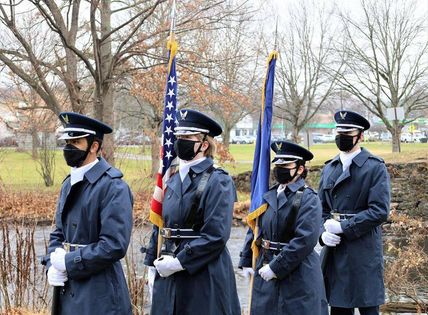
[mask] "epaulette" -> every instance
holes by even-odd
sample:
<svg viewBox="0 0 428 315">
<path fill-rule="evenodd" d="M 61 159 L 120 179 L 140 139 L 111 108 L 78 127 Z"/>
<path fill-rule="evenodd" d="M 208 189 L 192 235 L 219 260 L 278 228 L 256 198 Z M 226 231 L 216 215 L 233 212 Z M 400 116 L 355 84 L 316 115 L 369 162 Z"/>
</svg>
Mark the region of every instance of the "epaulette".
<svg viewBox="0 0 428 315">
<path fill-rule="evenodd" d="M 121 178 L 123 177 L 123 173 L 119 170 L 113 167 L 109 168 L 106 172 L 111 178 Z"/>
<path fill-rule="evenodd" d="M 219 167 L 215 165 L 214 166 L 215 169 L 214 170 L 215 172 L 219 172 L 226 175 L 229 175 L 229 173 L 225 170 L 224 169 Z"/>
<path fill-rule="evenodd" d="M 269 187 L 269 190 L 271 190 L 276 188 L 280 185 L 277 183 Z"/>
<path fill-rule="evenodd" d="M 369 158 L 370 158 L 380 161 L 381 163 L 385 163 L 385 161 L 381 158 L 377 156 L 373 155 L 369 155 L 368 159 Z"/>
<path fill-rule="evenodd" d="M 311 191 L 316 194 L 318 194 L 316 190 L 315 190 L 311 187 L 307 185 L 305 185 L 305 189 L 309 189 Z"/>
<path fill-rule="evenodd" d="M 330 159 L 324 162 L 325 165 L 330 163 L 333 159 Z"/>
<path fill-rule="evenodd" d="M 69 178 L 70 178 L 71 175 L 69 174 L 63 179 L 62 184 Z"/>
</svg>

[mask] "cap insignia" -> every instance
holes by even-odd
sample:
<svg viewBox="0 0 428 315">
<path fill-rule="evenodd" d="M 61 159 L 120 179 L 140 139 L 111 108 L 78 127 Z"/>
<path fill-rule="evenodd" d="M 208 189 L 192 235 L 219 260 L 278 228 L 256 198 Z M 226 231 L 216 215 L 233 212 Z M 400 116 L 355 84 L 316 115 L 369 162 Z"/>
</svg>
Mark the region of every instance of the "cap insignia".
<svg viewBox="0 0 428 315">
<path fill-rule="evenodd" d="M 180 111 L 180 115 L 182 120 L 185 120 L 188 113 L 187 111 L 183 112 L 184 111 Z"/>
<path fill-rule="evenodd" d="M 66 124 L 69 124 L 69 119 L 67 114 L 66 114 L 62 116 L 63 119 Z"/>
</svg>

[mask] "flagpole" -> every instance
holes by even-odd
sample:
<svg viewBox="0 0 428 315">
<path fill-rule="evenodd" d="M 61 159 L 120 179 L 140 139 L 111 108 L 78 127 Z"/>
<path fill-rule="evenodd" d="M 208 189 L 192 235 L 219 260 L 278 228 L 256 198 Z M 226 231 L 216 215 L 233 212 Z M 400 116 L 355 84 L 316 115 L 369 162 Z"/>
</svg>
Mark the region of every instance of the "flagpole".
<svg viewBox="0 0 428 315">
<path fill-rule="evenodd" d="M 169 36 L 169 40 L 167 40 L 173 42 L 173 36 L 175 29 L 175 22 L 176 6 L 176 2 L 177 1 L 173 0 L 170 17 L 171 18 Z M 158 227 L 157 248 L 157 257 L 160 257 L 160 255 L 162 247 L 163 239 L 161 235 L 160 230 L 161 227 Z M 168 64 L 168 68 L 167 72 L 169 73 L 170 71 L 171 59 L 171 50 L 170 53 Z M 169 45 L 168 43 L 168 47 L 172 47 Z M 164 152 L 161 153 L 164 154 Z M 163 139 L 162 142 L 164 141 Z M 164 186 L 163 189 L 164 191 Z"/>
<path fill-rule="evenodd" d="M 249 297 L 249 301 L 248 314 L 250 315 L 251 313 L 252 298 L 252 294 L 254 282 L 255 275 L 256 269 L 257 256 L 256 255 L 252 255 L 252 268 L 254 272 L 251 276 L 250 280 Z M 256 241 L 258 236 L 259 230 L 259 217 L 257 217 L 255 222 L 254 237 L 254 242 Z"/>
<path fill-rule="evenodd" d="M 276 25 L 274 39 L 274 49 L 276 52 L 277 48 L 277 39 L 278 35 L 277 37 L 278 31 L 278 14 L 276 17 Z"/>
<path fill-rule="evenodd" d="M 253 274 L 250 279 L 250 283 L 249 302 L 249 314 L 251 313 L 252 295 L 254 280 L 255 275 Z M 255 223 L 254 236 L 254 241 L 256 241 L 259 233 L 259 215 L 256 219 Z M 276 24 L 274 38 L 274 49 L 276 52 L 277 48 L 277 43 L 278 23 L 278 16 L 276 16 Z M 252 257 L 252 267 L 255 274 L 256 269 L 257 257 L 258 256 L 254 255 Z"/>
<path fill-rule="evenodd" d="M 258 248 L 256 242 L 259 235 L 259 218 L 262 213 L 267 210 L 267 205 L 265 204 L 260 206 L 248 215 L 247 219 L 254 219 L 255 221 L 254 227 L 250 222 L 249 224 L 253 230 L 253 240 L 251 245 L 252 251 L 252 268 L 254 272 L 251 276 L 250 283 L 248 314 L 251 314 L 252 297 L 256 268 L 257 260 L 259 253 Z M 258 136 L 256 143 L 256 150 L 257 152 L 258 143 L 263 140 L 263 133 L 264 119 L 268 119 L 268 117 L 264 117 L 265 107 L 269 102 L 272 107 L 273 87 L 270 92 L 272 95 L 269 95 L 270 101 L 267 102 L 266 95 L 267 91 L 266 89 L 268 82 L 268 78 L 271 70 L 270 68 L 272 60 L 277 58 L 278 54 L 276 48 L 277 28 L 275 34 L 275 49 L 269 54 L 267 66 L 267 71 L 265 80 L 263 88 L 262 99 L 262 109 L 260 117 Z M 253 189 L 254 187 L 252 187 L 252 203 L 253 201 L 253 194 L 258 191 Z M 270 132 L 269 130 L 267 134 L 269 138 L 264 140 L 270 142 Z M 268 160 L 264 160 L 264 163 L 270 164 L 270 159 Z M 275 83 L 274 82 L 274 78 L 272 78 L 271 84 Z M 265 176 L 269 177 L 269 174 L 265 174 Z M 250 215 L 255 213 L 256 216 Z M 250 208 L 251 211 L 252 204 Z M 256 159 L 256 152 L 255 157 Z M 257 174 L 258 177 L 258 171 Z"/>
<path fill-rule="evenodd" d="M 175 24 L 176 6 L 176 2 L 177 1 L 173 0 L 171 11 L 171 15 L 170 16 L 171 20 L 170 29 L 169 35 L 171 40 L 173 34 L 175 31 Z"/>
</svg>

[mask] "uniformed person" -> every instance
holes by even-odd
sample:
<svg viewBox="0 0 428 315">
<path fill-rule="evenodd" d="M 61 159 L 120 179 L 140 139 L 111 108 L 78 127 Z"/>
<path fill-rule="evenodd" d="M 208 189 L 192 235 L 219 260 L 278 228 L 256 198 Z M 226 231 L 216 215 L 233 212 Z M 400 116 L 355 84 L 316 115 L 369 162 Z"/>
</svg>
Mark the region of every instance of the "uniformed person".
<svg viewBox="0 0 428 315">
<path fill-rule="evenodd" d="M 321 223 L 321 204 L 316 192 L 304 184 L 307 171 L 305 163 L 313 158 L 312 153 L 299 145 L 286 141 L 272 142 L 271 148 L 275 153 L 273 173 L 278 184 L 274 186 L 264 194 L 263 199 L 268 205 L 267 210 L 260 216 L 259 221 L 260 234 L 256 242 L 261 251 L 257 260 L 255 274 L 251 267 L 252 261 L 251 243 L 254 237 L 251 229 L 248 231 L 239 265 L 248 274 L 254 274 L 251 309 L 250 314 L 255 315 L 273 314 L 300 315 L 316 315 L 327 314 L 327 306 L 320 264 L 319 255 L 314 251 L 319 235 L 319 227 Z"/>
<path fill-rule="evenodd" d="M 59 117 L 64 126 L 63 135 L 59 138 L 67 141 L 64 150 L 64 157 L 71 170 L 62 185 L 55 218 L 56 228 L 50 235 L 48 253 L 43 262 L 48 269 L 48 280 L 51 285 L 61 287 L 57 303 L 60 307 L 56 314 L 77 314 L 82 315 L 105 314 L 117 315 L 132 314 L 130 299 L 126 282 L 120 261 L 125 256 L 131 236 L 133 198 L 129 187 L 122 179 L 122 173 L 110 165 L 102 158 L 97 156 L 100 151 L 104 135 L 112 132 L 112 128 L 99 121 L 73 112 L 63 112 Z"/>
<path fill-rule="evenodd" d="M 146 251 L 145 264 L 156 268 L 153 290 L 151 314 L 156 315 L 201 315 L 241 315 L 236 288 L 235 277 L 229 252 L 226 246 L 231 230 L 234 203 L 236 199 L 236 191 L 232 179 L 224 170 L 212 167 L 215 148 L 213 137 L 221 134 L 222 130 L 218 123 L 202 113 L 188 109 L 182 109 L 177 113 L 178 125 L 175 129 L 176 141 L 174 146 L 179 158 L 179 171 L 168 180 L 163 203 L 163 215 L 164 227 L 161 231 L 163 241 L 161 257 L 156 259 L 157 253 L 158 227 L 154 227 L 150 243 Z"/>
<path fill-rule="evenodd" d="M 320 243 L 329 247 L 326 264 L 325 275 L 326 291 L 332 315 L 354 314 L 354 308 L 359 308 L 360 315 L 370 315 L 379 314 L 379 305 L 384 303 L 383 257 L 381 224 L 387 220 L 390 203 L 390 179 L 383 160 L 373 155 L 365 149 L 360 147 L 364 131 L 369 129 L 370 123 L 363 117 L 355 112 L 347 111 L 339 111 L 334 116 L 337 126 L 336 144 L 340 151 L 339 155 L 326 163 L 321 175 L 319 190 L 319 196 L 322 202 L 324 223 L 321 230 Z"/>
</svg>

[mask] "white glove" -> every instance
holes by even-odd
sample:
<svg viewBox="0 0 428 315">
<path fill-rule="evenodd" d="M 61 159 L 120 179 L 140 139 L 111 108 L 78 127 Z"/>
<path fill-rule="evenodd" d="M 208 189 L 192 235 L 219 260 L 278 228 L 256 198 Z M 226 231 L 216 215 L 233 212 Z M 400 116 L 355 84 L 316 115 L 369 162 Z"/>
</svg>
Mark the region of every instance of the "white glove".
<svg viewBox="0 0 428 315">
<path fill-rule="evenodd" d="M 265 281 L 269 281 L 274 278 L 276 278 L 276 274 L 272 271 L 269 265 L 268 264 L 264 266 L 258 271 L 260 275 Z"/>
<path fill-rule="evenodd" d="M 66 251 L 62 248 L 56 248 L 55 251 L 50 254 L 50 259 L 52 266 L 54 266 L 57 270 L 62 272 L 66 271 L 65 260 Z"/>
<path fill-rule="evenodd" d="M 334 247 L 340 243 L 341 239 L 341 237 L 332 233 L 328 232 L 323 232 L 321 236 L 321 238 L 325 245 L 330 247 Z"/>
<path fill-rule="evenodd" d="M 242 273 L 243 277 L 248 279 L 249 277 L 250 279 L 253 274 L 254 276 L 254 272 L 253 268 L 249 267 L 242 267 Z"/>
<path fill-rule="evenodd" d="M 48 283 L 52 286 L 64 286 L 65 283 L 68 279 L 67 274 L 66 272 L 62 272 L 58 270 L 53 266 L 51 266 L 48 270 L 47 277 L 48 275 Z"/>
<path fill-rule="evenodd" d="M 164 255 L 154 261 L 154 265 L 156 268 L 158 272 L 161 277 L 167 277 L 179 271 L 185 270 L 184 269 L 178 259 L 168 255 Z"/>
<path fill-rule="evenodd" d="M 156 268 L 152 266 L 149 266 L 148 269 L 148 286 L 150 298 L 152 297 L 153 292 L 153 288 L 156 272 Z"/>
<path fill-rule="evenodd" d="M 324 224 L 324 229 L 325 227 L 326 231 L 334 234 L 339 234 L 343 233 L 343 231 L 340 222 L 337 221 L 333 219 L 328 219 Z"/>
</svg>

